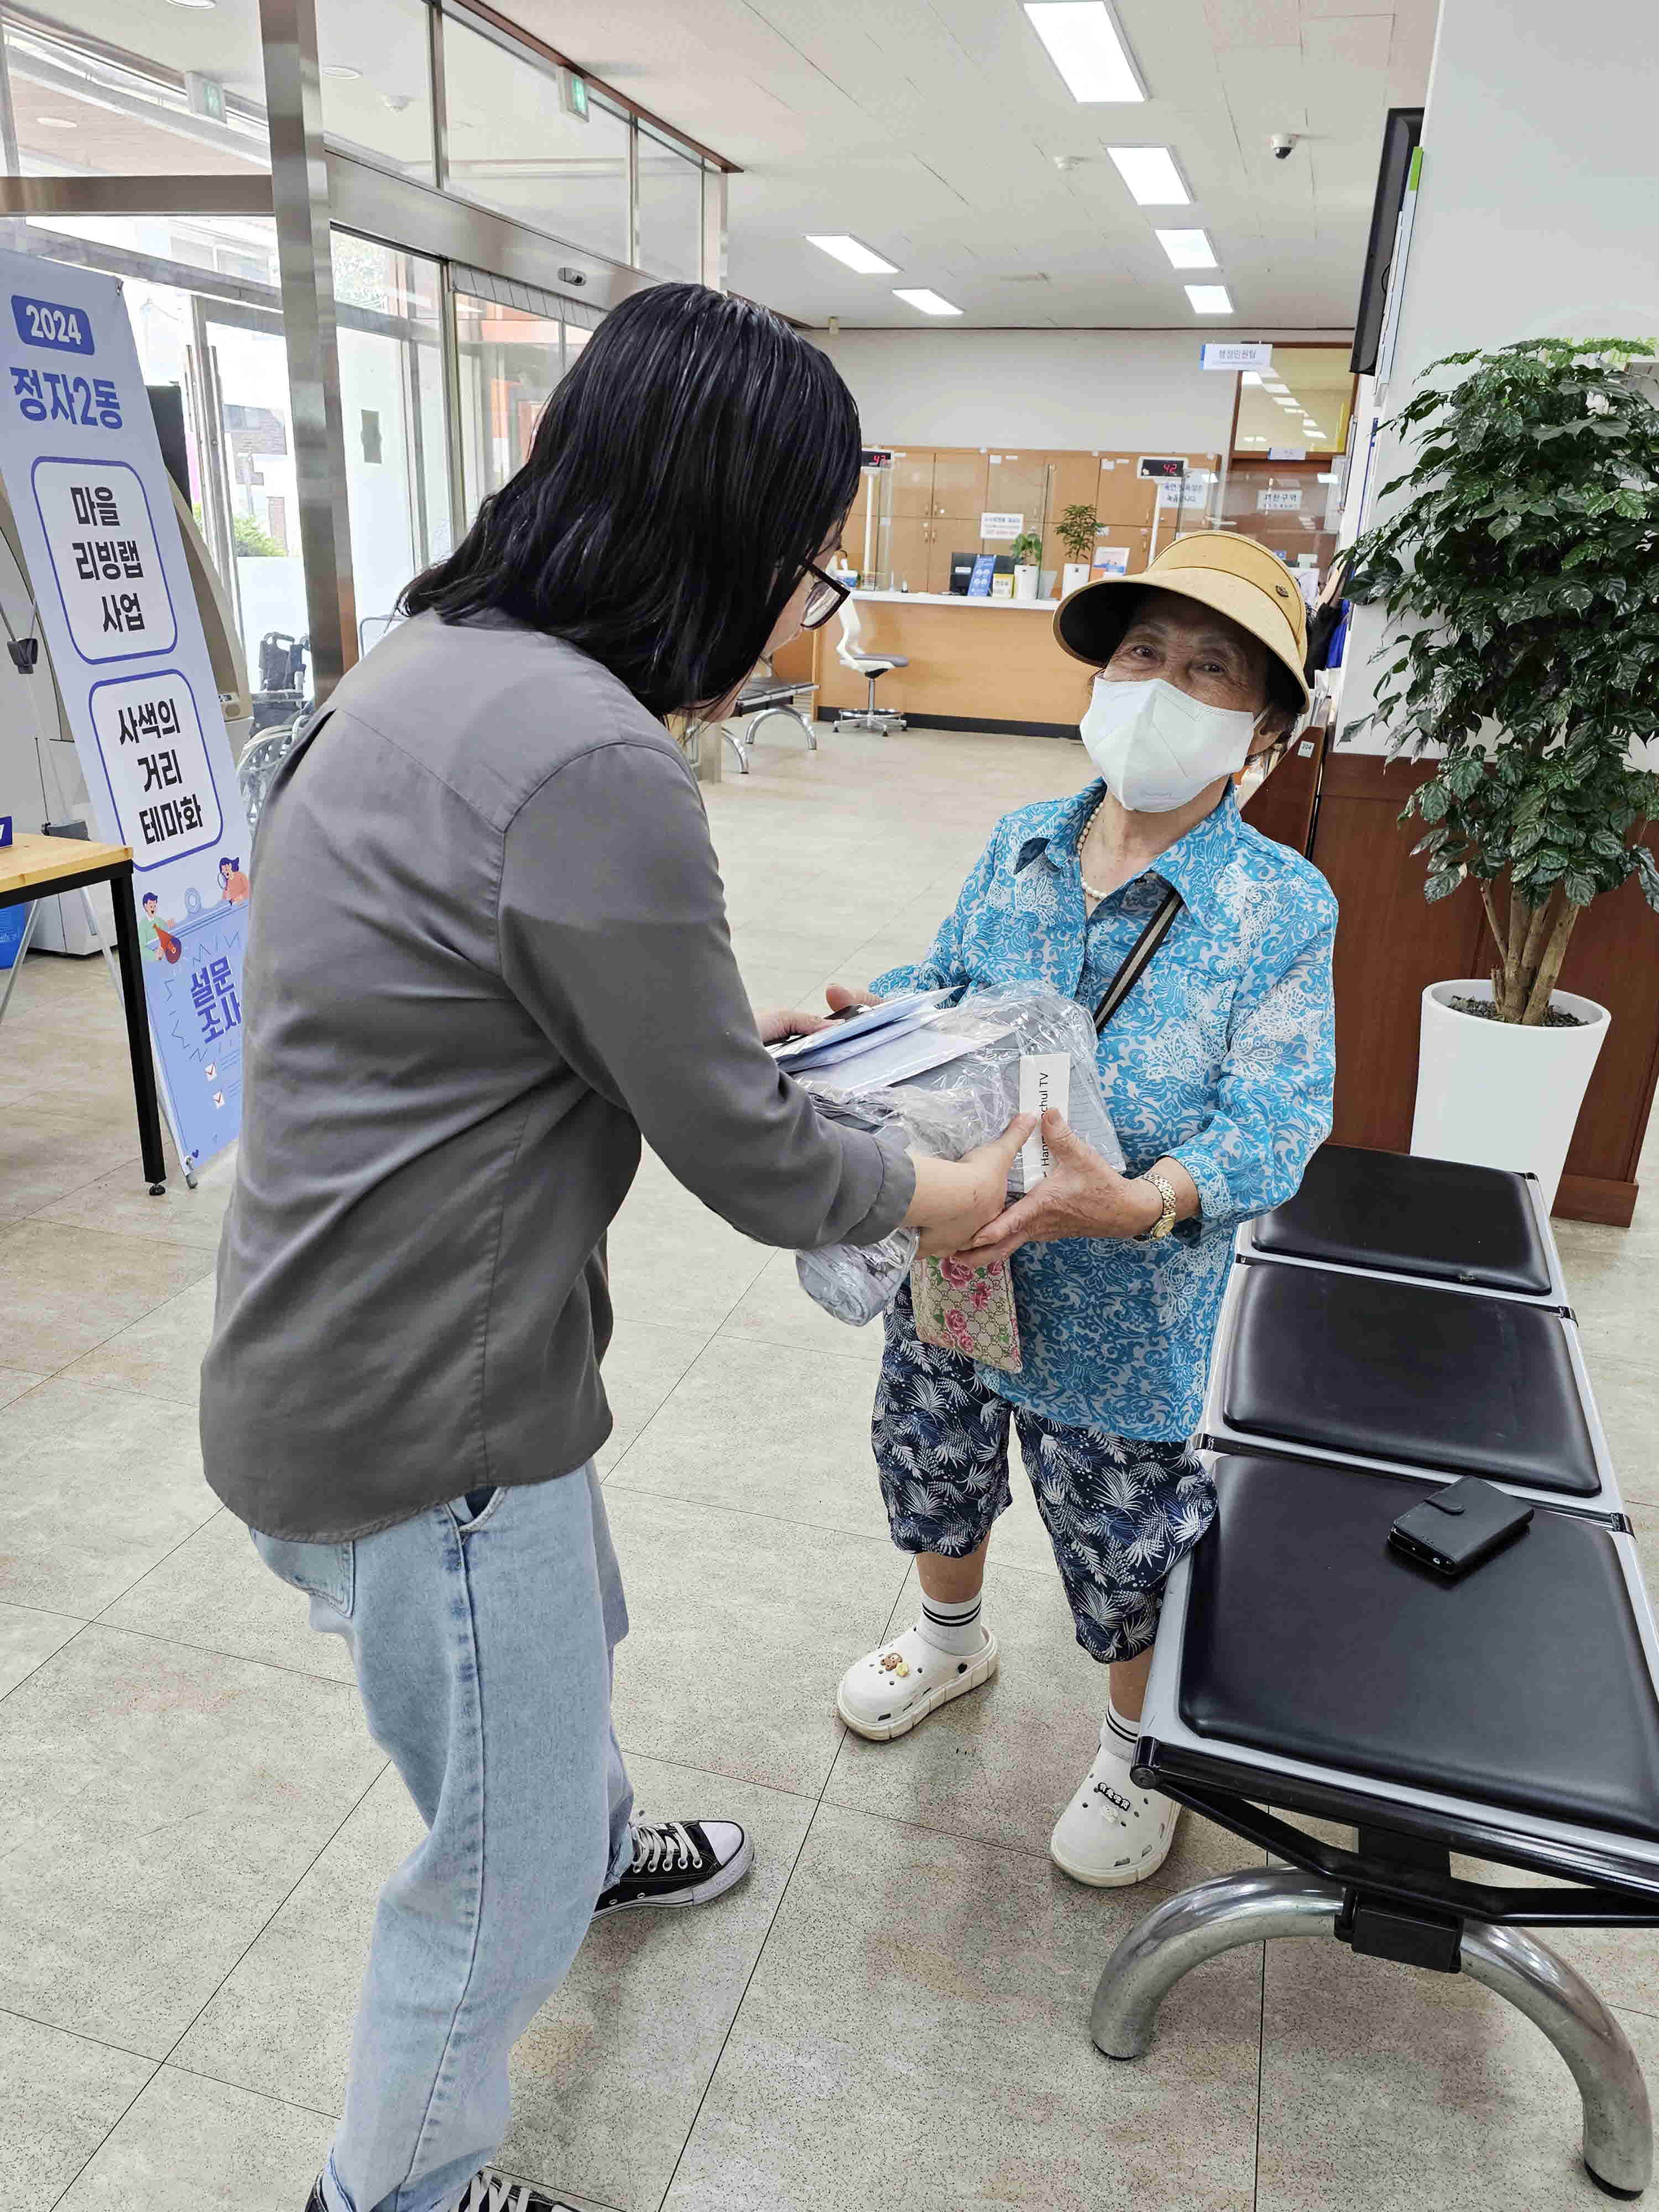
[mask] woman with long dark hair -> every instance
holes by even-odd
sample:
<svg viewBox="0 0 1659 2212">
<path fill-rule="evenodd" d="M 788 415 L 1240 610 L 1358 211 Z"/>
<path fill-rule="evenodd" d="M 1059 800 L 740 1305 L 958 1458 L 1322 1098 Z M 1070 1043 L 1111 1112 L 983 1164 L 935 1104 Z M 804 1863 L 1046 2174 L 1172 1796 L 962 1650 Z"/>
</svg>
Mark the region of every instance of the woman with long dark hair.
<svg viewBox="0 0 1659 2212">
<path fill-rule="evenodd" d="M 676 709 L 719 711 L 763 652 L 838 605 L 842 588 L 819 573 L 857 487 L 860 435 L 852 399 L 823 356 L 762 309 L 696 287 L 661 285 L 614 311 L 549 404 L 525 468 L 489 501 L 457 552 L 410 586 L 407 621 L 344 678 L 284 764 L 260 818 L 246 964 L 243 1131 L 201 1403 L 206 1474 L 276 1573 L 309 1595 L 313 1626 L 348 1639 L 372 1732 L 396 1761 L 429 1831 L 380 1897 L 343 2118 L 311 2212 L 529 2212 L 546 2200 L 481 2171 L 507 2130 L 509 2049 L 565 1972 L 595 1912 L 702 1903 L 743 1875 L 750 1844 L 728 1821 L 637 1822 L 610 1716 L 611 1662 L 627 1621 L 592 1459 L 611 1427 L 599 1366 L 611 1333 L 603 1243 L 647 1139 L 678 1179 L 748 1236 L 782 1248 L 872 1241 L 908 1222 L 939 1252 L 959 1248 L 998 1212 L 1021 1126 L 961 1164 L 911 1159 L 893 1143 L 826 1124 L 764 1048 L 813 1016 L 753 1014 L 739 981 L 698 789 L 659 718 Z"/>
</svg>

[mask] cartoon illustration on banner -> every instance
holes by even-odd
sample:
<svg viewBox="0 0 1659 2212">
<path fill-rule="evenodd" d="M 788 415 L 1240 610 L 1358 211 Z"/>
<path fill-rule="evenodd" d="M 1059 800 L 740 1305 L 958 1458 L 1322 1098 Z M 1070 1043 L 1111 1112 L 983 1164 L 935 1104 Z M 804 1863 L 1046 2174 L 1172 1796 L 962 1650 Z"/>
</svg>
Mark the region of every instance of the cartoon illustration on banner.
<svg viewBox="0 0 1659 2212">
<path fill-rule="evenodd" d="M 247 914 L 246 834 L 222 714 L 173 506 L 173 496 L 118 281 L 8 252 L 0 255 L 0 469 L 100 838 L 131 847 L 149 1022 L 164 1094 L 187 1170 L 234 1140 L 240 1126 L 243 958 Z"/>
</svg>

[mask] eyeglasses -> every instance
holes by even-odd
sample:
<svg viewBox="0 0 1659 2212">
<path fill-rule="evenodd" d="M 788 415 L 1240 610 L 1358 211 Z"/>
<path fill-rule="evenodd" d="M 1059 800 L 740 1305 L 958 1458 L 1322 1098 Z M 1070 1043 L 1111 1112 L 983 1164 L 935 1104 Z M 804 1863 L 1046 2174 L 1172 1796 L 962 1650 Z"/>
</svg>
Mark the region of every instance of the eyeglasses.
<svg viewBox="0 0 1659 2212">
<path fill-rule="evenodd" d="M 801 617 L 802 628 L 813 630 L 823 625 L 836 613 L 851 592 L 853 585 L 829 574 L 812 562 L 805 563 L 806 573 L 817 580 L 808 594 Z"/>
</svg>

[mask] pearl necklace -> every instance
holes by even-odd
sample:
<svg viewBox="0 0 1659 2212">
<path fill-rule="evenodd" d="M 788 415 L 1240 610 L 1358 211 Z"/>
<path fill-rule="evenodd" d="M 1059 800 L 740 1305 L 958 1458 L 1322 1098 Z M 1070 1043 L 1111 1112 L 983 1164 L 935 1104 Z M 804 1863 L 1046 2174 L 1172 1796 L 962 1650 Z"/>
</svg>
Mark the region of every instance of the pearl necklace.
<svg viewBox="0 0 1659 2212">
<path fill-rule="evenodd" d="M 1077 849 L 1081 887 L 1086 896 L 1097 902 L 1109 895 L 1090 885 L 1082 873 L 1082 857 L 1088 836 L 1103 803 L 1103 795 L 1086 819 L 1079 837 Z"/>
</svg>

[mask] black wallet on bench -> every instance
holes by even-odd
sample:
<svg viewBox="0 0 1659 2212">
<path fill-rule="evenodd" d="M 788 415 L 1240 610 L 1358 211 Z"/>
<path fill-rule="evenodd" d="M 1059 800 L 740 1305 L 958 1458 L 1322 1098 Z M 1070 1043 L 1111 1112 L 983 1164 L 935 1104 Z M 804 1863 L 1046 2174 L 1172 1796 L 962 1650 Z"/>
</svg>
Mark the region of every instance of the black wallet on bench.
<svg viewBox="0 0 1659 2212">
<path fill-rule="evenodd" d="M 1534 1517 L 1534 1507 L 1516 1500 L 1481 1479 L 1469 1477 L 1433 1493 L 1401 1515 L 1391 1526 L 1389 1541 L 1403 1554 L 1450 1580 L 1487 1559 L 1525 1530 Z"/>
</svg>

